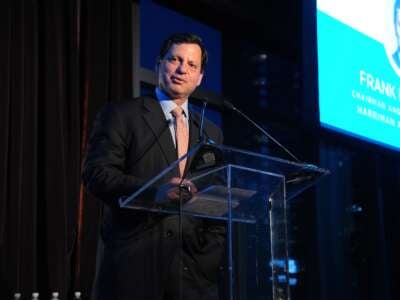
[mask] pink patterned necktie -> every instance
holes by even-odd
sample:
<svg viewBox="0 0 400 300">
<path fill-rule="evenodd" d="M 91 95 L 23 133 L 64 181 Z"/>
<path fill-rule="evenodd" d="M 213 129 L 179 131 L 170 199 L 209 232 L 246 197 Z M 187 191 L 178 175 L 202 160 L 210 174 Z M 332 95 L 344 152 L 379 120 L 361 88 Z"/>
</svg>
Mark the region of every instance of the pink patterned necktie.
<svg viewBox="0 0 400 300">
<path fill-rule="evenodd" d="M 188 149 L 189 135 L 188 128 L 187 128 L 183 113 L 183 109 L 179 106 L 170 112 L 172 113 L 172 114 L 175 118 L 175 134 L 176 140 L 175 138 L 176 143 L 178 156 L 179 158 L 187 153 Z M 181 177 L 183 176 L 186 163 L 186 159 L 180 161 L 179 164 L 180 175 Z"/>
</svg>

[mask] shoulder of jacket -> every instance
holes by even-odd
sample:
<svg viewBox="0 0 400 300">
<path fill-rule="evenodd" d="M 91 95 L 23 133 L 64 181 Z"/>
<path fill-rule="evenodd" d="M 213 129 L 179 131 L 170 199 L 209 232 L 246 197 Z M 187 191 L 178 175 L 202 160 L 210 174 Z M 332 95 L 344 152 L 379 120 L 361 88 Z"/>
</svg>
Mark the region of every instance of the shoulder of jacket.
<svg viewBox="0 0 400 300">
<path fill-rule="evenodd" d="M 151 100 L 155 101 L 155 98 L 150 96 L 139 96 L 141 97 L 131 98 L 122 98 L 115 101 L 112 101 L 106 104 L 104 109 L 107 110 L 115 111 L 121 114 L 132 113 L 132 111 L 136 111 L 136 110 L 140 111 L 143 107 L 143 102 Z"/>
</svg>

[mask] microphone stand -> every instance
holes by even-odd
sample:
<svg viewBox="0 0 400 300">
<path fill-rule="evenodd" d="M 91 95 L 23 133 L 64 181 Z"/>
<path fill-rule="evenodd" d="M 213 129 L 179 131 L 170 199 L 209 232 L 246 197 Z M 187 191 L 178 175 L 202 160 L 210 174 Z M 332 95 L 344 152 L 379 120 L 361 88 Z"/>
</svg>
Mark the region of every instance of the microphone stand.
<svg viewBox="0 0 400 300">
<path fill-rule="evenodd" d="M 201 113 L 200 121 L 199 132 L 199 136 L 198 143 L 204 142 L 204 128 L 203 130 L 204 122 L 204 117 L 207 104 L 208 103 L 206 99 L 203 100 L 203 105 Z"/>
<path fill-rule="evenodd" d="M 298 159 L 289 149 L 284 146 L 276 139 L 263 128 L 243 112 L 237 108 L 228 100 L 224 99 L 222 102 L 222 106 L 226 107 L 236 112 L 243 117 L 272 141 L 283 150 L 292 158 L 298 163 L 304 167 L 302 172 L 297 172 L 292 174 L 286 179 L 286 183 L 291 184 L 298 184 L 305 181 L 310 180 L 314 178 L 313 170 L 315 170 L 316 166 L 312 164 L 306 163 Z"/>
<path fill-rule="evenodd" d="M 259 130 L 266 136 L 282 149 L 292 158 L 298 163 L 302 163 L 296 156 L 271 135 L 263 128 L 254 121 L 248 116 L 240 110 L 234 106 L 230 101 L 224 100 L 223 103 L 224 106 L 236 112 L 243 117 Z"/>
</svg>

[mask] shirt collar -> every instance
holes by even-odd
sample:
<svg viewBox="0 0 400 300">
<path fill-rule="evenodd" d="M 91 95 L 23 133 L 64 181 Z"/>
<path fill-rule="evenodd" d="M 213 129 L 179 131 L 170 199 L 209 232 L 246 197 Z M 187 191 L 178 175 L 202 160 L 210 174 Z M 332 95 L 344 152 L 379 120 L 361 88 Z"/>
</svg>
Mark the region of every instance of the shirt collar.
<svg viewBox="0 0 400 300">
<path fill-rule="evenodd" d="M 174 108 L 178 106 L 176 103 L 161 90 L 157 87 L 155 91 L 156 95 L 156 96 L 158 100 L 167 119 L 168 120 L 172 117 L 171 112 Z M 184 112 L 185 117 L 188 118 L 188 100 L 186 100 L 181 106 Z"/>
</svg>

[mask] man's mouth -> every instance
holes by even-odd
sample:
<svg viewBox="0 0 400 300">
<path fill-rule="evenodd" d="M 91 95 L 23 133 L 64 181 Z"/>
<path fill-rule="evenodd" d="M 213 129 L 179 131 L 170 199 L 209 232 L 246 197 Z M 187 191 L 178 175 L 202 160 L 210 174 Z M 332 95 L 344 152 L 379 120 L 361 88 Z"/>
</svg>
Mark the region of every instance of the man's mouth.
<svg viewBox="0 0 400 300">
<path fill-rule="evenodd" d="M 178 84 L 182 84 L 186 81 L 182 79 L 177 77 L 172 77 L 171 80 L 173 83 Z"/>
</svg>

